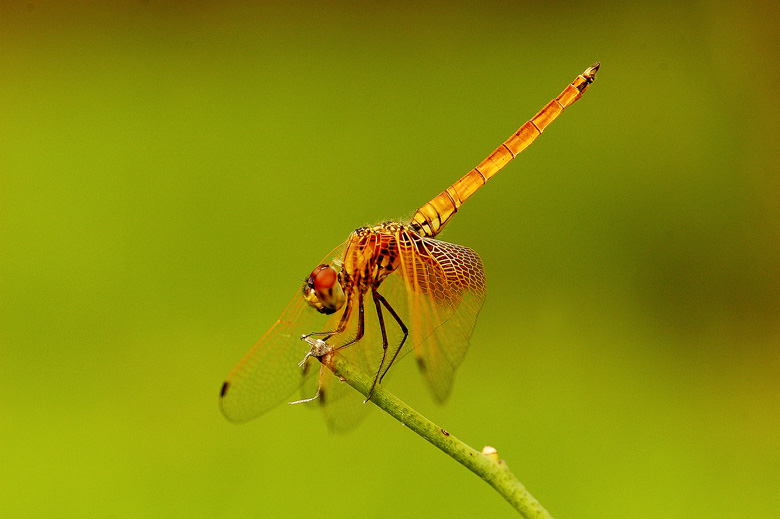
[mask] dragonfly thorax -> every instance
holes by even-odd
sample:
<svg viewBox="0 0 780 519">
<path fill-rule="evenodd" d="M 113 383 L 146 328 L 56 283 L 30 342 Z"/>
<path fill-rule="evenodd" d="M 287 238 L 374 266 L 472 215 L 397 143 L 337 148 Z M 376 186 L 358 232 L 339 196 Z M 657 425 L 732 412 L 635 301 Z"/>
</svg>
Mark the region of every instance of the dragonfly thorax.
<svg viewBox="0 0 780 519">
<path fill-rule="evenodd" d="M 350 235 L 344 255 L 343 261 L 342 280 L 345 285 L 345 291 L 350 292 L 353 288 L 364 293 L 372 288 L 377 288 L 386 277 L 400 267 L 399 238 L 408 231 L 403 224 L 395 222 L 387 222 L 371 227 L 363 227 L 356 230 Z"/>
</svg>

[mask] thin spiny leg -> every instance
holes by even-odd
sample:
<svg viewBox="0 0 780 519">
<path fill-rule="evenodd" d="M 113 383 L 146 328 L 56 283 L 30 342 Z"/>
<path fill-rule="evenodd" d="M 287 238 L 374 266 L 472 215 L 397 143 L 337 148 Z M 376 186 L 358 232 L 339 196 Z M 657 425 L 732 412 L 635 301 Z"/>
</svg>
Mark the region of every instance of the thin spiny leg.
<svg viewBox="0 0 780 519">
<path fill-rule="evenodd" d="M 386 359 L 388 346 L 388 340 L 381 306 L 380 299 L 384 299 L 379 295 L 375 288 L 372 287 L 372 292 L 382 336 L 382 342 L 383 352 L 382 359 L 378 368 L 371 387 L 364 403 L 370 400 L 374 389 L 378 382 Z"/>
<path fill-rule="evenodd" d="M 376 293 L 377 298 L 390 313 L 399 325 L 404 336 L 395 352 L 379 378 L 379 383 L 380 383 L 396 359 L 408 337 L 408 329 L 394 309 L 380 293 Z"/>
<path fill-rule="evenodd" d="M 355 337 L 344 344 L 333 348 L 333 351 L 337 351 L 353 344 L 359 341 L 363 338 L 365 329 L 364 299 L 364 294 L 360 291 L 358 294 L 358 329 Z M 341 329 L 340 331 L 333 333 L 340 333 L 345 330 Z"/>
</svg>

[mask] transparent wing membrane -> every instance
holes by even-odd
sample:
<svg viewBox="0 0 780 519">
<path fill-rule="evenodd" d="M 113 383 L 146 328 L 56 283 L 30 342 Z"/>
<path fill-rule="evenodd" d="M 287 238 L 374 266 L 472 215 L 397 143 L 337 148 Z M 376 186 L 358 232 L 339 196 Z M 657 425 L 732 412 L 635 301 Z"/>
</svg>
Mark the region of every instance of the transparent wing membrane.
<svg viewBox="0 0 780 519">
<path fill-rule="evenodd" d="M 305 372 L 298 365 L 310 348 L 305 342 L 300 340 L 301 335 L 317 330 L 334 329 L 339 318 L 339 314 L 329 316 L 323 315 L 307 305 L 301 296 L 300 290 L 296 293 L 279 318 L 230 373 L 223 384 L 220 400 L 220 406 L 223 413 L 230 420 L 236 422 L 244 422 L 260 415 L 290 398 L 303 383 L 306 377 L 315 377 L 319 373 L 319 369 L 310 369 Z M 344 245 L 343 243 L 322 261 L 329 262 L 332 258 L 341 256 Z"/>
<path fill-rule="evenodd" d="M 486 290 L 486 281 L 482 261 L 474 251 L 466 247 L 428 238 L 417 237 L 406 242 L 405 251 L 402 255 L 402 273 L 406 287 L 408 306 L 410 310 L 409 323 L 414 352 L 423 376 L 436 399 L 442 403 L 449 394 L 453 382 L 454 372 L 465 356 L 478 314 L 484 301 Z"/>
<path fill-rule="evenodd" d="M 303 313 L 314 313 L 313 309 L 308 308 L 297 293 L 280 317 L 228 376 L 223 386 L 220 403 L 223 414 L 232 421 L 243 422 L 251 419 L 280 404 L 292 394 L 304 381 L 303 370 L 297 365 L 308 350 L 308 346 L 299 339 L 305 327 L 311 320 L 303 318 Z"/>
</svg>

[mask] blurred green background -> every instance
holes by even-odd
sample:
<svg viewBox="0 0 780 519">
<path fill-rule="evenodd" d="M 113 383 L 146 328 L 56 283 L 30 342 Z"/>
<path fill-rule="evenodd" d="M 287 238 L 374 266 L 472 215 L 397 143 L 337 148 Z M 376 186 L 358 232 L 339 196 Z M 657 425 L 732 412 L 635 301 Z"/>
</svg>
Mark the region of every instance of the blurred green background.
<svg viewBox="0 0 780 519">
<path fill-rule="evenodd" d="M 407 4 L 175 2 L 148 1 L 103 4 L 79 2 L 1 2 L 0 12 L 0 514 L 9 517 L 514 517 L 514 512 L 491 488 L 378 410 L 347 436 L 329 434 L 318 412 L 284 405 L 248 425 L 232 426 L 218 412 L 217 395 L 224 376 L 270 325 L 319 259 L 358 226 L 406 216 L 476 164 L 596 59 L 603 64 L 596 84 L 535 143 L 464 206 L 441 237 L 477 249 L 486 266 L 490 291 L 448 405 L 435 406 L 409 360 L 401 364 L 387 387 L 472 446 L 494 445 L 525 485 L 557 517 L 777 517 L 780 512 L 780 130 L 776 70 L 780 49 L 778 4 L 493 2 Z"/>
</svg>

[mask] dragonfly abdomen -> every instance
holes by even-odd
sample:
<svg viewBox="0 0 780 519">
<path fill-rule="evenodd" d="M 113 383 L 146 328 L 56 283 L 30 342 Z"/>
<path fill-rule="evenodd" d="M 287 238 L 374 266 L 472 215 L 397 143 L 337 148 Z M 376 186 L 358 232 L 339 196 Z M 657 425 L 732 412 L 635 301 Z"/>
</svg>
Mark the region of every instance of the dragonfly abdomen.
<svg viewBox="0 0 780 519">
<path fill-rule="evenodd" d="M 410 225 L 411 229 L 422 236 L 435 237 L 466 200 L 509 162 L 526 148 L 569 106 L 578 100 L 586 89 L 594 80 L 600 64 L 596 63 L 580 75 L 556 97 L 552 100 L 479 164 L 456 182 L 419 209 L 414 216 Z"/>
</svg>

